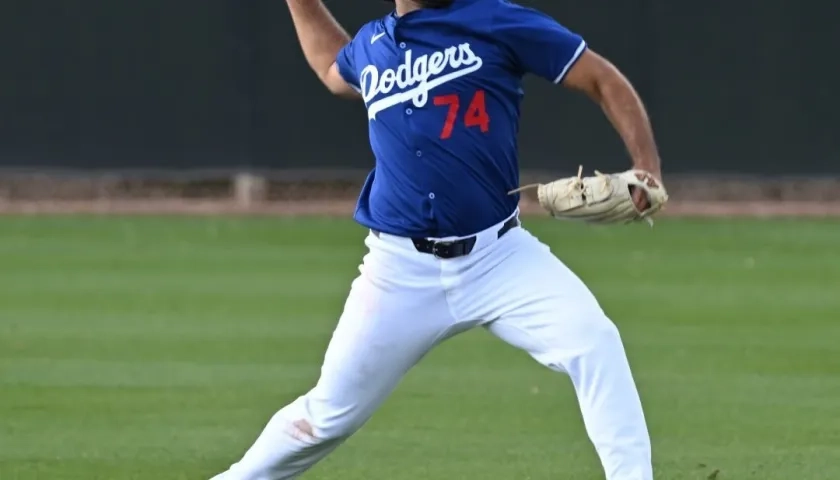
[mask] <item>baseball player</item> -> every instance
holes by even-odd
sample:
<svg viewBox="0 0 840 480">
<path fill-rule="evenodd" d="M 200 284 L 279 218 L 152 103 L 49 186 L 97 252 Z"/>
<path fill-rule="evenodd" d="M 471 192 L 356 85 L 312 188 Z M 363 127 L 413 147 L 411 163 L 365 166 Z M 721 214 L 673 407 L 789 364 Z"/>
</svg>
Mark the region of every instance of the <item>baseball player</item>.
<svg viewBox="0 0 840 480">
<path fill-rule="evenodd" d="M 521 225 L 518 217 L 519 187 L 517 141 L 523 75 L 534 74 L 556 84 L 585 93 L 601 107 L 625 143 L 634 167 L 618 174 L 569 177 L 535 187 L 540 204 L 553 216 L 589 222 L 618 223 L 646 220 L 668 200 L 661 182 L 659 156 L 643 105 L 631 85 L 613 65 L 590 49 L 583 39 L 544 14 L 505 0 L 395 0 L 394 12 L 364 25 L 353 38 L 347 35 L 320 0 L 287 0 L 304 56 L 323 84 L 335 95 L 364 101 L 375 166 L 362 189 L 354 219 L 370 231 L 365 241 L 368 248 L 324 358 L 320 377 L 315 387 L 276 413 L 244 457 L 215 480 L 276 480 L 297 478 L 345 441 L 369 419 L 411 367 L 435 346 L 468 328 L 481 327 L 531 355 L 537 362 L 571 377 L 588 435 L 599 455 L 607 480 L 652 480 L 651 447 L 643 410 L 619 334 L 585 284 Z"/>
</svg>

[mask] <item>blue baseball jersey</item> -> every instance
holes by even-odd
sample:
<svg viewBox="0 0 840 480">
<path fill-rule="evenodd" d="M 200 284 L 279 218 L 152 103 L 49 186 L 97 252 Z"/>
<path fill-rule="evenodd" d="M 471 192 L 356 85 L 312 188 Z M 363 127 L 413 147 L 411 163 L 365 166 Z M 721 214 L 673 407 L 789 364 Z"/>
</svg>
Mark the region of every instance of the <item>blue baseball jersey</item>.
<svg viewBox="0 0 840 480">
<path fill-rule="evenodd" d="M 519 185 L 518 135 L 523 75 L 531 73 L 558 84 L 587 47 L 583 39 L 543 13 L 503 0 L 456 0 L 449 8 L 416 10 L 398 18 L 395 13 L 366 24 L 337 56 L 337 67 L 344 80 L 361 93 L 367 109 L 370 143 L 376 162 L 363 187 L 354 217 L 358 223 L 375 230 L 405 237 L 438 237 L 468 236 L 509 218 L 518 206 L 519 195 L 507 193 Z"/>
</svg>

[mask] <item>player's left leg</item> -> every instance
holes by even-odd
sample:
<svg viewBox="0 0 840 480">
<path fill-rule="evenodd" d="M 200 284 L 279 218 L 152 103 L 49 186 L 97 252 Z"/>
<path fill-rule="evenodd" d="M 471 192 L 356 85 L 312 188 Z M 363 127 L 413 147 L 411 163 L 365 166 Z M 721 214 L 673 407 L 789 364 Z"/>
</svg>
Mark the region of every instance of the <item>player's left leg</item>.
<svg viewBox="0 0 840 480">
<path fill-rule="evenodd" d="M 490 273 L 482 277 L 479 270 L 472 292 L 484 311 L 479 314 L 491 320 L 487 325 L 488 330 L 508 343 L 525 350 L 539 362 L 558 372 L 564 372 L 571 376 L 587 432 L 600 458 L 608 480 L 652 480 L 651 447 L 641 403 L 617 328 L 605 314 L 590 291 L 577 276 L 550 252 L 548 248 L 525 230 L 518 229 L 500 243 L 498 254 L 491 254 L 484 264 Z"/>
</svg>

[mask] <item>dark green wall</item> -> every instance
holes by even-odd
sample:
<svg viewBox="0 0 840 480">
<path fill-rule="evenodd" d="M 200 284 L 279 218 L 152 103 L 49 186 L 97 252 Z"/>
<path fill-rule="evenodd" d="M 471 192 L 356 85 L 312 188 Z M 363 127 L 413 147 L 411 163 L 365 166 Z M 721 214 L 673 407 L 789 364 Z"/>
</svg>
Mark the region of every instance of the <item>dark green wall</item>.
<svg viewBox="0 0 840 480">
<path fill-rule="evenodd" d="M 4 66 L 0 79 L 0 166 L 20 167 L 161 169 L 166 168 L 260 168 L 367 167 L 371 165 L 363 105 L 331 98 L 308 69 L 298 48 L 284 0 L 136 0 L 106 1 L 14 0 L 0 4 L 0 52 Z M 840 35 L 834 27 L 840 16 L 840 3 L 811 0 L 735 0 L 697 3 L 668 0 L 544 0 L 524 3 L 540 7 L 588 39 L 592 48 L 612 59 L 636 85 L 648 105 L 668 171 L 750 173 L 840 173 L 840 96 L 833 90 L 840 77 Z M 571 171 L 578 163 L 601 170 L 626 166 L 621 144 L 598 109 L 582 98 L 537 80 L 528 80 L 521 142 L 523 168 L 558 168 Z M 354 32 L 365 20 L 387 13 L 387 5 L 376 0 L 328 3 L 347 29 Z"/>
</svg>

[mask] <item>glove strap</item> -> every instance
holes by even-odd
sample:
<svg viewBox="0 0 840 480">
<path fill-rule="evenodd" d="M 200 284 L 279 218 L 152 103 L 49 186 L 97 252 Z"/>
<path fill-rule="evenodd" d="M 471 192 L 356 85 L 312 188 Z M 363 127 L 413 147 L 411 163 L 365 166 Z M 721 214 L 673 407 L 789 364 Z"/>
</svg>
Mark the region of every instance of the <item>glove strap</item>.
<svg viewBox="0 0 840 480">
<path fill-rule="evenodd" d="M 532 184 L 526 185 L 515 189 L 508 192 L 508 195 L 512 195 L 529 189 L 537 188 L 542 184 L 536 183 Z"/>
<path fill-rule="evenodd" d="M 533 184 L 526 185 L 515 189 L 508 192 L 508 195 L 510 195 L 521 192 L 525 190 L 537 188 L 542 184 L 538 183 L 535 183 Z M 578 180 L 582 179 L 583 166 L 579 165 L 577 176 Z M 596 171 L 596 175 L 601 173 Z"/>
</svg>

